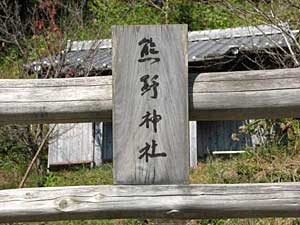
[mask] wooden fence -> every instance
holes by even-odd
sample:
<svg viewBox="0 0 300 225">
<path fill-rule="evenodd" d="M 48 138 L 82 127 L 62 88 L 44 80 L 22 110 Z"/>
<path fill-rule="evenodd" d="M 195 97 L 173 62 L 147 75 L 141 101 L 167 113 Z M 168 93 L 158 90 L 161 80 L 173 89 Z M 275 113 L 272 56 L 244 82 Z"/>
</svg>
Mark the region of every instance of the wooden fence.
<svg viewBox="0 0 300 225">
<path fill-rule="evenodd" d="M 113 113 L 114 128 L 120 128 L 114 137 L 114 143 L 119 144 L 119 150 L 114 152 L 114 182 L 121 185 L 38 188 L 11 190 L 0 190 L 0 222 L 46 221 L 55 220 L 82 219 L 143 218 L 168 218 L 193 219 L 197 218 L 294 217 L 300 216 L 300 183 L 265 184 L 193 185 L 185 185 L 188 181 L 188 124 L 188 113 L 190 120 L 230 120 L 272 117 L 300 117 L 300 69 L 290 69 L 241 72 L 194 74 L 187 76 L 186 50 L 186 39 L 187 27 L 183 25 L 165 25 L 163 26 L 143 26 L 115 27 L 113 34 L 113 68 L 114 80 L 110 77 L 93 77 L 66 79 L 24 80 L 0 80 L 0 124 L 23 123 L 57 123 L 103 121 L 110 121 Z M 158 86 L 158 81 L 161 88 L 153 91 L 153 95 L 141 91 L 149 91 L 154 85 Z M 146 118 L 153 128 L 143 121 L 139 121 Z M 139 45 L 145 44 L 140 53 Z M 153 116 L 149 120 L 150 108 Z M 152 84 L 147 83 L 150 75 Z M 163 146 L 156 152 L 156 146 Z M 114 106 L 111 100 L 114 94 Z M 155 60 L 151 64 L 147 60 Z M 154 125 L 154 121 L 162 123 Z M 139 82 L 143 83 L 142 89 Z"/>
<path fill-rule="evenodd" d="M 151 185 L 143 186 L 138 185 L 120 186 L 94 186 L 18 189 L 0 191 L 0 222 L 7 222 L 59 220 L 72 219 L 135 218 L 141 217 L 154 218 L 210 218 L 249 217 L 295 217 L 300 216 L 300 183 L 284 183 L 278 184 L 204 185 L 155 186 Z M 292 69 L 223 73 L 214 73 L 197 75 L 189 81 L 189 100 L 190 104 L 189 113 L 192 118 L 197 120 L 240 119 L 272 117 L 300 117 L 300 68 Z M 81 122 L 85 121 L 110 120 L 112 107 L 111 84 L 111 77 L 38 80 L 0 80 L 0 124 L 27 123 Z"/>
<path fill-rule="evenodd" d="M 300 183 L 278 183 L 274 184 L 235 184 L 223 185 L 219 184 L 213 185 L 135 185 L 115 185 L 68 187 L 38 188 L 11 190 L 4 190 L 0 191 L 0 222 L 35 221 L 48 221 L 72 219 L 101 219 L 124 218 L 167 218 L 171 219 L 222 218 L 278 217 L 299 217 L 300 205 Z"/>
<path fill-rule="evenodd" d="M 189 120 L 229 120 L 263 118 L 300 117 L 300 69 L 295 69 L 261 70 L 255 71 L 229 72 L 194 74 L 189 74 Z M 94 121 L 111 121 L 112 115 L 112 76 L 106 76 L 102 77 L 90 77 L 66 79 L 51 79 L 37 80 L 33 79 L 17 80 L 0 79 L 0 124 L 7 124 L 18 123 L 22 124 L 45 123 L 85 122 Z"/>
</svg>

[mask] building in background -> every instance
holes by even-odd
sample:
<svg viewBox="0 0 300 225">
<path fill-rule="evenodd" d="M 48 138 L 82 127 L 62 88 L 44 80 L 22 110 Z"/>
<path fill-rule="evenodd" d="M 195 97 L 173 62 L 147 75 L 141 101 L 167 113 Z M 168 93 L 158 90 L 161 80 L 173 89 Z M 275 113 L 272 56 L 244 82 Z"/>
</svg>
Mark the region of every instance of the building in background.
<svg viewBox="0 0 300 225">
<path fill-rule="evenodd" d="M 245 27 L 189 32 L 188 55 L 190 80 L 196 74 L 207 72 L 239 71 L 265 69 L 273 69 L 294 66 L 291 47 L 296 39 L 297 31 L 291 31 L 286 23 L 279 26 L 264 25 L 255 27 Z M 99 165 L 112 160 L 112 126 L 110 122 L 99 121 L 99 123 L 71 124 L 61 124 L 57 126 L 54 137 L 49 143 L 49 166 L 87 163 L 93 165 Z M 26 67 L 31 72 L 37 73 L 38 78 L 61 78 L 87 76 L 102 76 L 111 75 L 111 68 L 112 52 L 111 39 L 91 41 L 69 41 L 66 49 L 57 55 L 34 62 Z M 196 164 L 198 158 L 204 158 L 212 152 L 240 151 L 244 146 L 252 146 L 257 143 L 257 137 L 251 137 L 246 134 L 239 134 L 239 128 L 249 121 L 195 121 L 190 123 L 190 143 L 191 167 Z"/>
</svg>

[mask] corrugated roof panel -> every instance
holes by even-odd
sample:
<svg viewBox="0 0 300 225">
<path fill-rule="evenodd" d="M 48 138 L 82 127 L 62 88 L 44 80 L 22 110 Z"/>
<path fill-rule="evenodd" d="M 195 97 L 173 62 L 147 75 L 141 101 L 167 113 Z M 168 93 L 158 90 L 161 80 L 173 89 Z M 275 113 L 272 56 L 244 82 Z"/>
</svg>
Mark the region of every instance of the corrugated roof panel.
<svg viewBox="0 0 300 225">
<path fill-rule="evenodd" d="M 221 29 L 202 31 L 189 32 L 188 57 L 189 62 L 198 62 L 223 57 L 232 49 L 235 48 L 245 51 L 251 51 L 268 48 L 276 46 L 283 47 L 287 47 L 284 37 L 279 29 L 273 26 L 263 25 L 264 26 L 250 27 L 245 27 L 225 29 L 221 30 Z M 68 42 L 68 47 L 64 54 L 56 55 L 54 62 L 48 58 L 43 59 L 37 62 L 32 63 L 29 67 L 39 69 L 43 66 L 54 66 L 64 58 L 65 58 L 64 65 L 66 67 L 78 68 L 76 67 L 100 70 L 111 70 L 112 58 L 111 40 L 105 40 Z M 288 38 L 289 42 L 292 42 L 291 38 Z M 95 46 L 99 46 L 96 49 Z M 299 31 L 294 31 L 295 33 Z"/>
<path fill-rule="evenodd" d="M 225 39 L 223 40 L 218 42 L 212 41 L 214 40 L 210 41 L 209 40 L 211 48 L 208 51 L 204 52 L 203 51 L 205 58 L 203 59 L 207 58 L 211 58 L 223 56 L 233 47 L 232 39 Z M 201 52 L 200 55 L 202 54 Z"/>
<path fill-rule="evenodd" d="M 235 28 L 219 29 L 201 31 L 197 31 L 189 32 L 189 39 L 190 41 L 197 40 L 201 40 L 224 39 L 228 39 L 245 37 L 249 36 L 268 35 L 274 34 L 281 33 L 281 31 L 279 27 L 272 25 L 257 25 L 259 26 L 238 27 Z M 282 28 L 288 28 L 288 23 L 284 23 L 279 26 Z"/>
</svg>

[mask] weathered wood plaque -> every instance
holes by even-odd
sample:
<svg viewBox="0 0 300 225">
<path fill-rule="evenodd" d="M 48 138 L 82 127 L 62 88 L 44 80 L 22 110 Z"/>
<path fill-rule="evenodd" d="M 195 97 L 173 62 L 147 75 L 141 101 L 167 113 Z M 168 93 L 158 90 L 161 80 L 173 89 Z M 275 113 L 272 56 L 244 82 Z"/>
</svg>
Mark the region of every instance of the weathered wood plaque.
<svg viewBox="0 0 300 225">
<path fill-rule="evenodd" d="M 148 25 L 144 26 L 113 26 L 113 129 L 113 146 L 114 180 L 115 184 L 178 184 L 187 183 L 189 166 L 188 111 L 188 94 L 187 25 Z"/>
</svg>

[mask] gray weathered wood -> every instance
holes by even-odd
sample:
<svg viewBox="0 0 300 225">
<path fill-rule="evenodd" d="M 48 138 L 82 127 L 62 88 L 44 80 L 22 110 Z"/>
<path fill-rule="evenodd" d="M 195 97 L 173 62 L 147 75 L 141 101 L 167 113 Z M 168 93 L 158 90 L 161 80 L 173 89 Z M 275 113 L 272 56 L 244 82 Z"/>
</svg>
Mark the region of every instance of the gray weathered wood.
<svg viewBox="0 0 300 225">
<path fill-rule="evenodd" d="M 28 123 L 55 123 L 78 122 L 98 121 L 111 119 L 112 101 L 112 88 L 111 77 L 99 77 L 95 78 L 89 77 L 90 78 L 57 79 L 21 80 L 23 79 L 14 80 L 0 79 L 0 123 Z"/>
<path fill-rule="evenodd" d="M 102 157 L 103 159 L 103 154 L 102 154 L 104 150 L 103 141 L 104 141 L 103 130 L 103 122 L 99 122 L 101 123 L 95 123 L 93 124 L 94 128 L 94 157 L 93 155 L 94 162 L 96 166 L 100 166 L 103 162 Z"/>
<path fill-rule="evenodd" d="M 193 74 L 189 74 L 189 116 L 191 120 L 232 120 L 258 118 L 300 117 L 300 68 L 293 69 L 264 70 L 237 72 L 232 72 Z M 36 80 L 28 79 L 24 80 L 20 79 L 14 79 L 10 80 L 4 79 L 0 79 L 0 124 L 19 123 L 55 123 L 101 121 L 111 121 L 112 115 L 112 76 L 105 76 L 103 77 L 93 77 L 58 79 L 42 79 Z"/>
<path fill-rule="evenodd" d="M 190 146 L 189 144 L 190 154 L 190 167 L 193 168 L 197 166 L 198 159 L 197 148 L 197 121 L 190 121 L 189 124 L 189 140 Z"/>
<path fill-rule="evenodd" d="M 101 219 L 124 218 L 176 218 L 181 219 L 204 218 L 227 218 L 268 217 L 300 217 L 300 183 L 277 183 L 275 184 L 238 184 L 224 185 L 220 184 L 214 185 L 162 185 L 112 186 L 108 185 L 100 186 L 87 186 L 43 188 L 0 190 L 0 222 L 7 222 L 64 220 L 77 219 Z"/>
<path fill-rule="evenodd" d="M 113 47 L 113 103 L 113 139 L 114 183 L 119 184 L 174 184 L 187 183 L 189 167 L 188 112 L 187 32 L 187 25 L 155 25 L 151 26 L 114 26 L 112 35 Z M 144 44 L 139 44 L 144 38 L 151 39 L 156 44 L 155 48 L 146 43 L 150 49 L 154 48 L 159 53 L 146 55 L 145 57 L 158 57 L 159 62 L 154 60 L 139 62 L 143 58 L 141 54 Z M 155 96 L 155 86 L 142 96 L 144 82 L 140 80 L 144 76 L 149 76 L 148 86 L 158 81 L 157 96 Z M 148 112 L 149 118 L 153 118 L 155 111 L 160 118 L 155 129 L 155 124 L 150 122 L 149 127 L 142 124 Z M 149 149 L 141 152 L 148 145 Z"/>
<path fill-rule="evenodd" d="M 48 165 L 48 167 L 59 165 L 77 164 L 84 163 L 88 163 L 92 164 L 94 161 L 94 144 L 92 123 L 73 123 L 71 124 L 57 124 L 53 133 L 51 140 L 49 140 Z"/>
</svg>

